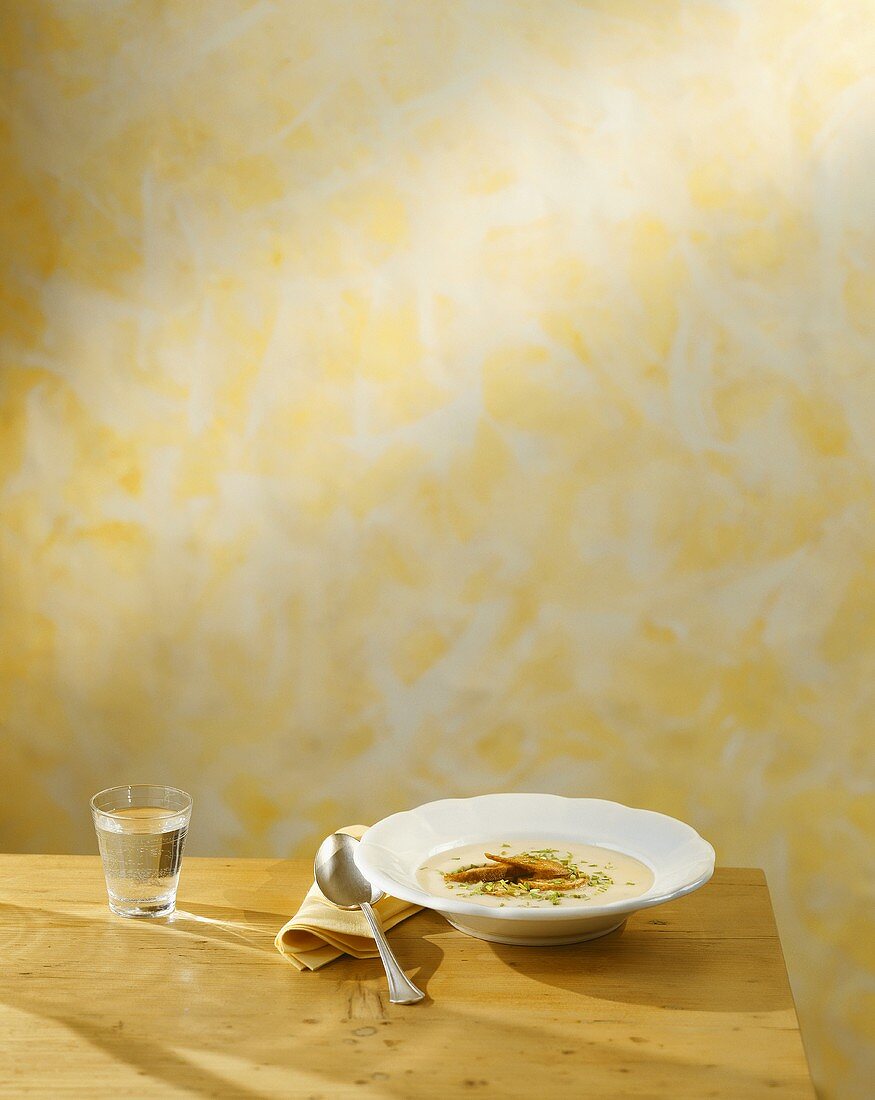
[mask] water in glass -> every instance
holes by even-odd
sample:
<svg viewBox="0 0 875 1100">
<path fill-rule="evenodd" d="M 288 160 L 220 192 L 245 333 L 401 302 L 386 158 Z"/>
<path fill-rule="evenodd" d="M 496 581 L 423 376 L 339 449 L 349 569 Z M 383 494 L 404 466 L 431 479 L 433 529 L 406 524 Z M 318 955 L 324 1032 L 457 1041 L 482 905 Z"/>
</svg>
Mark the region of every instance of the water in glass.
<svg viewBox="0 0 875 1100">
<path fill-rule="evenodd" d="M 174 910 L 181 862 L 191 811 L 191 801 L 188 795 L 176 789 L 144 786 L 115 788 L 95 796 L 91 803 L 106 882 L 110 908 L 122 916 L 164 916 Z"/>
</svg>

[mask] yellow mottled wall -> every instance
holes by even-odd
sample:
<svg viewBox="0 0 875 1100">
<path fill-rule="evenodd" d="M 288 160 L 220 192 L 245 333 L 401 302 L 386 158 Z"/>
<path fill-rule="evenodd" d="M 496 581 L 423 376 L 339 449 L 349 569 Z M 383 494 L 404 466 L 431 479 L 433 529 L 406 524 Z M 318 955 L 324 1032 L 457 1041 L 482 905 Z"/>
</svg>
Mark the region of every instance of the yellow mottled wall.
<svg viewBox="0 0 875 1100">
<path fill-rule="evenodd" d="M 2 18 L 2 349 L 0 706 L 3 720 L 0 847 L 92 851 L 86 799 L 95 788 L 130 780 L 171 781 L 194 792 L 193 851 L 234 854 L 308 852 L 325 831 L 440 796 L 512 788 L 611 797 L 685 817 L 715 843 L 722 862 L 767 868 L 812 1062 L 825 1097 L 863 1096 L 875 1068 L 866 1040 L 875 1002 L 870 878 L 875 682 L 875 111 L 875 11 L 869 0 L 410 1 L 5 0 Z"/>
</svg>

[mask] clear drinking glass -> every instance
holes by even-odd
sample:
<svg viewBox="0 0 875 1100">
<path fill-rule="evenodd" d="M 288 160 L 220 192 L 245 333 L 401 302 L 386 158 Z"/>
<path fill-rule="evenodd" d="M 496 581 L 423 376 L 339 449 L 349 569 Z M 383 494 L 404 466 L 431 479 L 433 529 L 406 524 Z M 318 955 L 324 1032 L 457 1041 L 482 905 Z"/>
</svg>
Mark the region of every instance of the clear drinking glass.
<svg viewBox="0 0 875 1100">
<path fill-rule="evenodd" d="M 127 917 L 165 917 L 174 911 L 182 854 L 191 814 L 192 800 L 186 792 L 171 787 L 155 785 L 130 785 L 111 788 L 100 792 L 91 799 L 91 808 L 104 869 L 110 909 L 117 914 Z"/>
</svg>

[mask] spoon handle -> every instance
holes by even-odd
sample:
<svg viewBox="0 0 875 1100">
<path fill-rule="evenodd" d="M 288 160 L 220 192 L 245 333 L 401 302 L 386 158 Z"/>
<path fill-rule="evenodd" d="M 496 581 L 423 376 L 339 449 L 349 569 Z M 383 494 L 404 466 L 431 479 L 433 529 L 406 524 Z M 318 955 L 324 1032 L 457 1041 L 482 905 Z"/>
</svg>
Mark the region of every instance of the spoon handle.
<svg viewBox="0 0 875 1100">
<path fill-rule="evenodd" d="M 362 903 L 361 908 L 371 928 L 387 976 L 389 989 L 389 999 L 391 1003 L 408 1004 L 415 1003 L 423 999 L 425 994 L 408 979 L 402 970 L 389 945 L 382 928 L 380 920 L 369 903 Z"/>
</svg>

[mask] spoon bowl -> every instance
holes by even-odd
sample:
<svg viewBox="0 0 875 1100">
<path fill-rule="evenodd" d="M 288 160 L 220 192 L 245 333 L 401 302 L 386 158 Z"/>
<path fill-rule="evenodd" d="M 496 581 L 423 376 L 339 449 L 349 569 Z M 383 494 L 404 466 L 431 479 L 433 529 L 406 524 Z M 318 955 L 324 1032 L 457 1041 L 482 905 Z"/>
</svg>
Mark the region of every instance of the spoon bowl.
<svg viewBox="0 0 875 1100">
<path fill-rule="evenodd" d="M 358 842 L 348 834 L 335 833 L 325 839 L 318 850 L 314 862 L 315 880 L 323 894 L 339 908 L 347 910 L 359 909 L 363 903 L 374 905 L 385 896 L 384 892 L 370 884 L 354 862 L 354 852 Z"/>
</svg>

